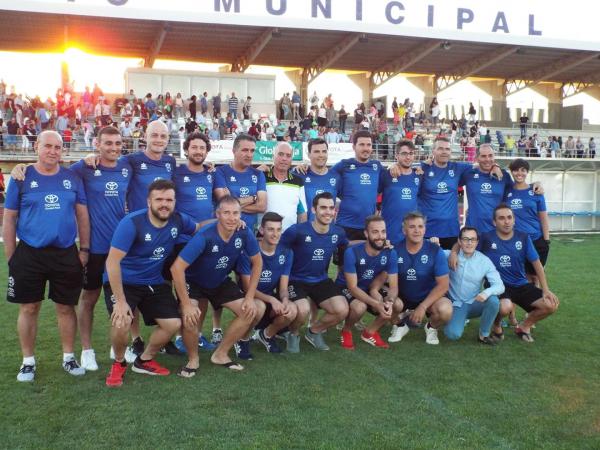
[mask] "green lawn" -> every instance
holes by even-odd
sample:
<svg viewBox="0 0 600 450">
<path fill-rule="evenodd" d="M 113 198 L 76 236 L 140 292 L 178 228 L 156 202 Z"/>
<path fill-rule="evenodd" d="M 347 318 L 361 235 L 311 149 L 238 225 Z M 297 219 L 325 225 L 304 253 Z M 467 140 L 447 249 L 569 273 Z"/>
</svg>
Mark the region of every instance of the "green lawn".
<svg viewBox="0 0 600 450">
<path fill-rule="evenodd" d="M 212 448 L 444 448 L 459 449 L 504 448 L 562 448 L 567 449 L 600 448 L 600 377 L 597 285 L 600 262 L 600 236 L 582 236 L 577 239 L 562 237 L 553 239 L 548 271 L 551 287 L 561 300 L 559 314 L 543 322 L 533 331 L 537 341 L 532 345 L 518 341 L 510 330 L 505 341 L 495 349 L 476 344 L 477 320 L 469 325 L 462 340 L 453 344 L 442 338 L 439 347 L 425 345 L 422 330 L 413 330 L 404 340 L 387 351 L 371 348 L 359 341 L 355 352 L 344 351 L 338 346 L 338 331 L 330 330 L 326 337 L 333 350 L 319 354 L 303 340 L 301 355 L 269 355 L 256 343 L 253 348 L 255 356 L 242 374 L 209 365 L 207 353 L 201 354 L 201 373 L 189 381 L 177 377 L 153 378 L 128 372 L 123 388 L 110 390 L 103 385 L 109 363 L 106 312 L 102 303 L 97 306 L 95 340 L 101 370 L 76 379 L 64 373 L 60 366 L 61 354 L 51 301 L 44 304 L 36 354 L 38 369 L 35 384 L 19 384 L 15 378 L 21 359 L 15 328 L 17 307 L 2 301 L 0 308 L 0 326 L 4 333 L 0 362 L 0 397 L 3 414 L 0 423 L 0 448 Z M 178 357 L 160 356 L 160 361 L 174 370 L 183 362 Z M 0 261 L 0 292 L 6 290 L 6 263 Z"/>
</svg>

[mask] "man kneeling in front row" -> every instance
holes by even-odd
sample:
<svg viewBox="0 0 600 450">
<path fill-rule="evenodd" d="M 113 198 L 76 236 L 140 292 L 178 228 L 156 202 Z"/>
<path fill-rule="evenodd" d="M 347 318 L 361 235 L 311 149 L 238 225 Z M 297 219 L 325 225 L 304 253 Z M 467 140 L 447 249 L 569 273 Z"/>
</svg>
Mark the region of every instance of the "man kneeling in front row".
<svg viewBox="0 0 600 450">
<path fill-rule="evenodd" d="M 361 332 L 361 339 L 370 345 L 381 348 L 389 348 L 388 344 L 380 337 L 379 329 L 388 322 L 397 323 L 404 304 L 398 298 L 397 253 L 392 249 L 384 248 L 386 243 L 386 225 L 384 219 L 380 216 L 373 215 L 366 218 L 364 233 L 367 241 L 351 246 L 345 250 L 344 257 L 343 273 L 339 273 L 336 283 L 341 287 L 349 305 L 349 313 L 344 323 L 341 335 L 341 347 L 351 350 L 355 349 L 351 330 L 354 324 L 358 322 L 367 310 L 377 317 Z M 379 291 L 386 280 L 388 284 L 387 293 Z"/>
</svg>

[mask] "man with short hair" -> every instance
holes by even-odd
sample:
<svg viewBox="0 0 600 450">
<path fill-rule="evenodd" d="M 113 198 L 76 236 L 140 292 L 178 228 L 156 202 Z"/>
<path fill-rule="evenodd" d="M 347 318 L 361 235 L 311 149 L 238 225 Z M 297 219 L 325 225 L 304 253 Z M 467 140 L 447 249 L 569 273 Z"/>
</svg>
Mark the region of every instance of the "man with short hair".
<svg viewBox="0 0 600 450">
<path fill-rule="evenodd" d="M 147 326 L 156 326 L 142 354 L 138 355 L 132 366 L 132 370 L 137 373 L 166 376 L 170 371 L 152 359 L 181 327 L 179 310 L 170 285 L 166 283 L 162 275 L 162 270 L 166 258 L 171 252 L 180 233 L 193 234 L 198 226 L 189 216 L 175 211 L 175 184 L 170 180 L 159 179 L 149 184 L 147 200 L 148 208 L 132 212 L 120 221 L 114 233 L 106 263 L 106 271 L 103 278 L 106 304 L 111 318 L 111 340 L 115 355 L 115 360 L 106 379 L 106 385 L 110 387 L 121 387 L 126 369 L 125 353 L 134 310 L 139 309 Z"/>
<path fill-rule="evenodd" d="M 403 309 L 403 305 L 398 296 L 397 255 L 394 249 L 385 248 L 387 238 L 385 221 L 381 216 L 374 215 L 367 217 L 365 223 L 365 233 L 366 241 L 349 247 L 345 250 L 343 272 L 339 272 L 336 282 L 342 289 L 349 306 L 349 313 L 341 333 L 341 344 L 344 349 L 354 350 L 354 344 L 351 330 L 353 325 L 359 321 L 367 310 L 377 317 L 361 332 L 361 339 L 370 345 L 380 348 L 389 348 L 388 344 L 381 338 L 379 331 L 382 326 L 389 322 L 395 324 L 399 322 L 399 316 Z M 380 279 L 388 284 L 386 291 L 380 290 L 377 283 Z"/>
<path fill-rule="evenodd" d="M 75 309 L 82 287 L 82 269 L 88 262 L 90 237 L 89 222 L 85 192 L 81 179 L 73 172 L 59 165 L 63 147 L 60 135 L 53 131 L 44 131 L 39 135 L 36 145 L 39 160 L 25 170 L 26 181 L 12 180 L 7 190 L 4 214 L 3 233 L 5 255 L 9 265 L 7 301 L 19 304 L 19 316 L 17 326 L 24 360 L 17 376 L 17 381 L 30 382 L 34 380 L 36 367 L 34 352 L 39 314 L 47 280 L 50 286 L 49 297 L 55 302 L 63 352 L 63 369 L 71 375 L 83 375 L 86 370 L 80 367 L 74 356 L 74 343 L 77 326 Z M 74 241 L 79 234 L 80 248 L 78 252 Z M 16 237 L 21 241 L 17 246 Z"/>
<path fill-rule="evenodd" d="M 266 311 L 261 320 L 256 326 L 257 331 L 255 335 L 269 353 L 280 353 L 281 351 L 275 339 L 275 335 L 285 328 L 296 318 L 297 312 L 296 304 L 289 300 L 288 288 L 289 278 L 293 260 L 293 252 L 288 248 L 283 247 L 279 243 L 282 232 L 282 225 L 283 217 L 275 212 L 267 212 L 262 218 L 259 231 L 263 237 L 259 244 L 263 265 L 255 296 L 259 300 L 263 301 L 266 306 Z M 239 260 L 236 269 L 241 281 L 244 291 L 248 290 L 250 282 L 251 268 L 251 261 L 244 253 Z M 237 343 L 249 347 L 249 341 L 243 341 Z"/>
<path fill-rule="evenodd" d="M 452 302 L 445 296 L 449 288 L 448 266 L 445 255 L 439 246 L 426 240 L 426 218 L 419 212 L 413 212 L 406 215 L 403 222 L 403 232 L 406 240 L 392 243 L 398 255 L 398 273 L 399 295 L 408 314 L 400 325 L 393 327 L 389 342 L 399 342 L 409 331 L 409 324 L 414 325 L 420 324 L 426 315 L 429 319 L 425 326 L 426 344 L 439 345 L 437 329 L 445 324 L 451 319 L 452 311 Z"/>
<path fill-rule="evenodd" d="M 313 221 L 294 225 L 288 228 L 281 238 L 281 244 L 291 249 L 294 253 L 294 257 L 289 286 L 289 298 L 296 304 L 298 311 L 296 318 L 289 326 L 290 331 L 286 336 L 288 352 L 299 353 L 299 329 L 306 322 L 310 309 L 309 299 L 326 312 L 321 318 L 313 321 L 306 331 L 305 338 L 318 350 L 330 350 L 323 338 L 322 333 L 347 317 L 348 305 L 340 289 L 328 276 L 328 267 L 332 254 L 341 246 L 347 246 L 348 241 L 342 228 L 332 223 L 335 213 L 335 201 L 330 193 L 324 192 L 314 196 L 312 207 L 315 217 Z"/>
<path fill-rule="evenodd" d="M 505 289 L 499 274 L 491 260 L 476 249 L 479 242 L 479 233 L 474 227 L 465 226 L 460 230 L 458 244 L 459 248 L 457 268 L 449 272 L 450 280 L 450 289 L 448 295 L 453 304 L 453 311 L 451 320 L 445 326 L 444 333 L 448 339 L 457 340 L 461 337 L 468 319 L 481 317 L 478 338 L 478 342 L 488 345 L 495 345 L 498 341 L 490 336 L 491 330 L 499 310 L 500 304 L 498 297 Z M 488 287 L 482 289 L 483 283 L 487 281 Z"/>
<path fill-rule="evenodd" d="M 256 145 L 256 139 L 246 134 L 240 134 L 235 139 L 233 145 L 233 152 L 234 158 L 232 164 L 219 166 L 215 173 L 215 196 L 217 200 L 226 195 L 231 195 L 239 199 L 242 210 L 242 219 L 251 230 L 255 227 L 257 220 L 257 214 L 265 212 L 267 204 L 267 197 L 265 176 L 262 172 L 252 167 L 252 161 Z"/>
<path fill-rule="evenodd" d="M 173 281 L 180 303 L 183 322 L 183 337 L 189 358 L 188 363 L 179 370 L 179 375 L 188 378 L 194 376 L 199 366 L 198 349 L 198 325 L 201 313 L 198 306 L 209 301 L 215 309 L 224 307 L 233 312 L 236 316 L 225 332 L 221 342 L 210 358 L 212 363 L 236 371 L 242 371 L 244 367 L 230 359 L 228 353 L 234 345 L 246 335 L 263 316 L 265 309 L 264 303 L 255 299 L 255 293 L 262 269 L 262 261 L 257 242 L 249 227 L 240 229 L 241 208 L 239 200 L 229 195 L 225 195 L 219 200 L 215 211 L 217 221 L 202 228 L 192 238 L 180 253 L 171 267 Z M 244 251 L 250 259 L 252 268 L 246 294 L 228 277 Z"/>
<path fill-rule="evenodd" d="M 495 324 L 494 335 L 500 339 L 503 337 L 501 322 L 502 317 L 508 315 L 512 308 L 511 302 L 518 305 L 528 313 L 524 321 L 514 329 L 519 338 L 526 342 L 534 342 L 530 330 L 535 324 L 556 312 L 559 305 L 559 299 L 549 289 L 544 270 L 532 240 L 528 234 L 514 230 L 515 219 L 512 210 L 504 203 L 495 208 L 493 217 L 496 229 L 487 233 L 483 233 L 479 245 L 480 251 L 491 259 L 498 271 L 505 286 L 505 292 L 500 296 L 501 302 L 500 313 Z M 525 269 L 525 261 L 530 262 L 534 269 L 541 289 L 528 281 Z"/>
<path fill-rule="evenodd" d="M 305 198 L 304 183 L 303 179 L 291 171 L 292 160 L 293 156 L 293 150 L 290 144 L 286 142 L 279 142 L 273 150 L 273 164 L 266 173 L 267 206 L 265 210 L 279 213 L 283 218 L 283 232 L 293 224 L 307 221 L 307 207 Z"/>
<path fill-rule="evenodd" d="M 229 113 L 230 114 L 232 115 L 233 119 L 237 119 L 237 116 L 239 104 L 239 99 L 236 97 L 235 92 L 232 92 L 230 97 L 228 101 Z"/>
</svg>

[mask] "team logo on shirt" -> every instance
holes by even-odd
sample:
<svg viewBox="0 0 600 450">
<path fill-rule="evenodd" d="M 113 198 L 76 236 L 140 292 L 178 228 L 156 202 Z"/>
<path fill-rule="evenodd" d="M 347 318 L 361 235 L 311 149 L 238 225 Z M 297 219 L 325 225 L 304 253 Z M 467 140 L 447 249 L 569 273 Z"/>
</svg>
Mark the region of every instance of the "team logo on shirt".
<svg viewBox="0 0 600 450">
<path fill-rule="evenodd" d="M 121 172 L 123 177 L 128 177 L 128 170 L 127 168 L 123 168 Z"/>
<path fill-rule="evenodd" d="M 98 169 L 97 168 L 94 172 L 94 176 L 97 177 L 98 177 L 102 175 L 101 171 Z"/>
<path fill-rule="evenodd" d="M 372 166 L 374 171 L 377 171 L 378 170 L 378 166 L 377 164 L 373 164 Z"/>
<path fill-rule="evenodd" d="M 450 177 L 454 177 L 454 175 L 455 175 L 453 170 L 451 168 L 448 172 L 448 173 Z"/>
<path fill-rule="evenodd" d="M 484 194 L 491 194 L 492 192 L 492 187 L 491 183 L 482 183 L 481 186 L 481 193 Z"/>
<path fill-rule="evenodd" d="M 165 249 L 162 247 L 158 247 L 153 251 L 153 255 L 151 259 L 156 260 L 162 259 L 164 257 Z"/>
<path fill-rule="evenodd" d="M 245 187 L 241 187 L 240 190 L 240 196 L 243 197 L 248 196 L 249 192 L 250 192 L 249 188 Z"/>
<path fill-rule="evenodd" d="M 428 260 L 428 256 L 426 255 L 422 255 L 421 257 L 421 261 L 423 264 L 427 264 Z"/>
<path fill-rule="evenodd" d="M 165 166 L 166 170 L 169 172 L 171 172 L 171 165 L 170 163 L 166 163 Z"/>
<path fill-rule="evenodd" d="M 381 257 L 380 261 L 381 265 L 385 265 L 387 262 L 387 258 L 385 255 Z"/>
<path fill-rule="evenodd" d="M 408 200 L 412 199 L 412 192 L 410 188 L 403 188 L 401 192 L 402 193 L 401 196 L 402 199 Z"/>
<path fill-rule="evenodd" d="M 219 248 L 218 245 L 214 245 L 212 248 L 212 253 L 216 253 L 219 252 Z"/>
<path fill-rule="evenodd" d="M 516 241 L 515 243 L 515 247 L 517 250 L 521 250 L 522 248 L 522 242 L 520 241 Z"/>
<path fill-rule="evenodd" d="M 372 279 L 374 275 L 374 270 L 370 269 L 369 269 L 365 271 L 362 278 L 365 279 Z"/>
<path fill-rule="evenodd" d="M 360 184 L 363 185 L 370 185 L 371 183 L 370 175 L 366 173 L 364 173 L 360 175 Z"/>
<path fill-rule="evenodd" d="M 365 259 L 363 258 L 361 258 L 359 262 L 360 265 L 365 265 L 366 263 Z"/>
<path fill-rule="evenodd" d="M 238 238 L 235 239 L 234 245 L 236 249 L 240 249 L 242 246 L 242 239 L 238 237 Z"/>
<path fill-rule="evenodd" d="M 147 168 L 147 167 L 146 163 L 141 163 L 140 165 L 140 169 L 142 170 L 146 170 Z"/>
<path fill-rule="evenodd" d="M 36 181 L 32 181 L 30 184 L 30 188 L 37 188 L 39 186 L 37 182 Z"/>
<path fill-rule="evenodd" d="M 420 182 L 419 178 L 417 177 L 415 178 L 414 179 L 415 185 L 416 185 L 418 186 Z"/>
<path fill-rule="evenodd" d="M 333 244 L 336 244 L 338 241 L 338 236 L 337 234 L 333 234 L 331 238 Z"/>
<path fill-rule="evenodd" d="M 151 235 L 150 233 L 146 233 L 145 236 L 145 241 L 151 241 L 152 239 Z"/>
<path fill-rule="evenodd" d="M 312 260 L 315 261 L 322 261 L 324 258 L 325 250 L 320 248 L 318 248 L 314 250 Z"/>
<path fill-rule="evenodd" d="M 437 193 L 448 193 L 448 186 L 446 182 L 439 182 L 437 185 Z"/>
<path fill-rule="evenodd" d="M 416 270 L 412 268 L 411 268 L 407 270 L 407 273 L 406 280 L 414 281 L 417 279 L 416 274 Z"/>
<path fill-rule="evenodd" d="M 65 179 L 64 181 L 63 179 L 63 185 L 65 189 L 71 189 L 71 184 L 70 180 Z"/>
<path fill-rule="evenodd" d="M 312 242 L 311 236 L 306 236 L 305 241 L 306 242 Z"/>
<path fill-rule="evenodd" d="M 212 183 L 212 176 L 213 175 L 209 174 L 207 176 L 207 181 L 210 183 Z"/>
<path fill-rule="evenodd" d="M 56 210 L 60 209 L 59 197 L 55 194 L 49 194 L 44 197 L 45 203 L 45 210 Z"/>
<path fill-rule="evenodd" d="M 534 196 L 534 194 L 533 190 L 529 190 L 528 193 L 530 196 Z"/>
<path fill-rule="evenodd" d="M 219 259 L 216 266 L 214 267 L 217 269 L 226 269 L 229 261 L 229 257 L 225 256 L 224 256 L 220 258 Z"/>
<path fill-rule="evenodd" d="M 258 181 L 257 177 L 256 175 L 252 175 L 251 180 L 252 178 L 252 182 L 256 184 Z"/>
<path fill-rule="evenodd" d="M 511 259 L 509 255 L 501 255 L 499 259 L 500 261 L 500 266 L 503 267 L 511 267 Z"/>
<path fill-rule="evenodd" d="M 331 186 L 335 186 L 336 184 L 336 179 L 334 178 L 330 178 L 329 182 Z"/>
<path fill-rule="evenodd" d="M 172 238 L 174 238 L 175 239 L 178 235 L 178 231 L 177 227 L 172 227 L 170 231 Z"/>
<path fill-rule="evenodd" d="M 279 258 L 279 264 L 281 265 L 285 264 L 286 259 L 285 256 L 286 255 L 280 255 Z"/>
<path fill-rule="evenodd" d="M 190 180 L 189 176 L 184 176 L 183 181 L 185 183 L 189 183 L 190 181 Z"/>
<path fill-rule="evenodd" d="M 515 198 L 513 199 L 512 199 L 510 203 L 511 209 L 521 209 L 523 208 L 522 201 L 521 199 Z"/>
</svg>

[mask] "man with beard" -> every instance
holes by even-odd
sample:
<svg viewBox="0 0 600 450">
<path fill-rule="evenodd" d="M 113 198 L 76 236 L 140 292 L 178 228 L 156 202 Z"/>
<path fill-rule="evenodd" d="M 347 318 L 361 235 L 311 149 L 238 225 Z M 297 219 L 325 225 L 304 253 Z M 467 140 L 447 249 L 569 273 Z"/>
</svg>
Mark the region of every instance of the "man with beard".
<svg viewBox="0 0 600 450">
<path fill-rule="evenodd" d="M 104 289 L 107 308 L 111 318 L 111 340 L 115 355 L 115 359 L 105 383 L 110 387 L 121 387 L 126 369 L 125 353 L 134 310 L 139 309 L 147 326 L 156 326 L 143 353 L 137 357 L 133 363 L 132 370 L 138 373 L 164 376 L 169 374 L 169 370 L 163 367 L 153 359 L 156 354 L 181 327 L 180 313 L 170 285 L 166 283 L 161 273 L 166 256 L 172 251 L 179 234 L 193 234 L 197 228 L 196 223 L 187 215 L 175 212 L 175 185 L 172 181 L 159 179 L 150 184 L 147 200 L 148 208 L 131 213 L 121 220 L 114 233 L 106 264 L 106 272 L 104 276 Z"/>
<path fill-rule="evenodd" d="M 399 316 L 403 308 L 402 302 L 398 299 L 397 254 L 393 249 L 385 248 L 387 238 L 385 220 L 380 216 L 374 215 L 367 217 L 365 224 L 365 232 L 366 242 L 348 247 L 345 252 L 343 273 L 339 273 L 336 283 L 342 288 L 349 305 L 349 313 L 344 323 L 341 335 L 341 343 L 342 347 L 350 350 L 354 349 L 353 339 L 351 331 L 353 325 L 360 320 L 367 310 L 377 318 L 361 332 L 361 339 L 370 345 L 380 348 L 390 347 L 380 336 L 379 329 L 388 322 L 395 324 L 399 322 Z M 382 285 L 384 280 L 388 283 L 387 292 L 380 290 L 378 284 Z"/>
</svg>

